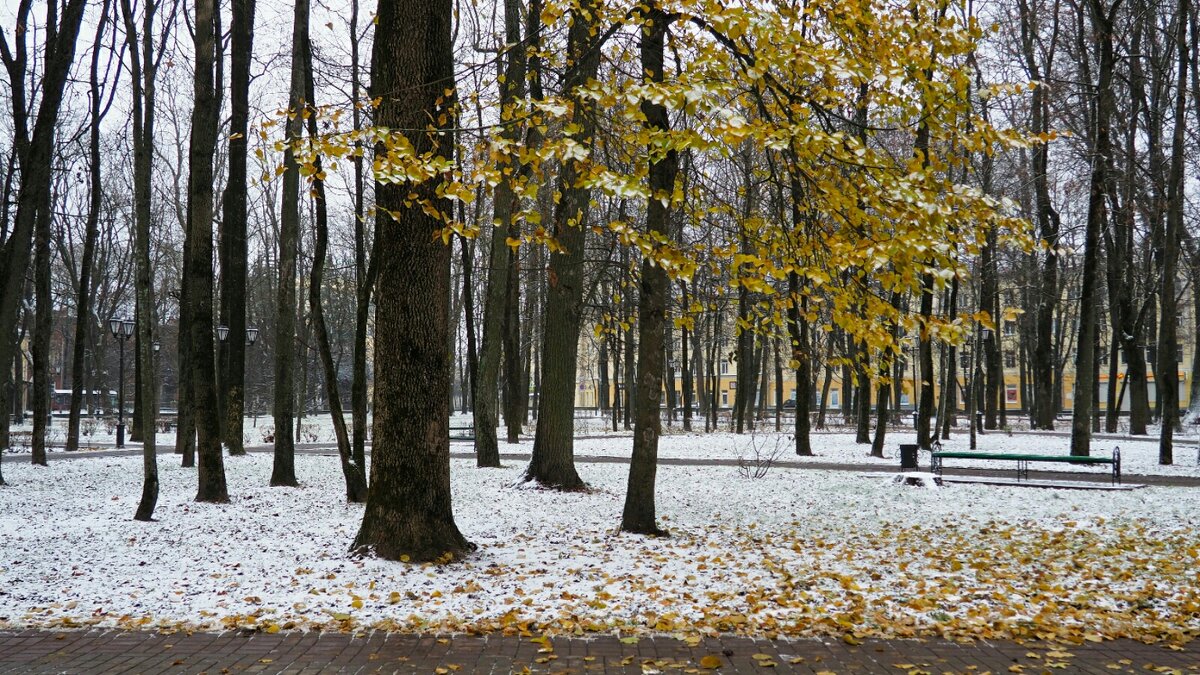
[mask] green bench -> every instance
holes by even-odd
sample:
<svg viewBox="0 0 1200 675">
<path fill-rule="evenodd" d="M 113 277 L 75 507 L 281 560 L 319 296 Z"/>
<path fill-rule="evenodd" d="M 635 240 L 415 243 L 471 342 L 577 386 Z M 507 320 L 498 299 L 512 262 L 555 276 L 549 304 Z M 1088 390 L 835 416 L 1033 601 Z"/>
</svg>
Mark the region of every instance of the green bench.
<svg viewBox="0 0 1200 675">
<path fill-rule="evenodd" d="M 473 425 L 467 425 L 465 426 L 453 426 L 449 427 L 449 439 L 459 441 L 475 441 L 475 431 Z"/>
<path fill-rule="evenodd" d="M 1043 455 L 1019 453 L 997 453 L 954 451 L 941 451 L 936 449 L 932 452 L 931 469 L 934 474 L 942 474 L 943 459 L 1002 460 L 1015 461 L 1017 465 L 1017 480 L 1029 480 L 1029 464 L 1038 462 L 1076 464 L 1074 465 L 1112 465 L 1112 484 L 1121 484 L 1121 464 L 1119 446 L 1114 448 L 1111 457 L 1058 455 Z"/>
</svg>

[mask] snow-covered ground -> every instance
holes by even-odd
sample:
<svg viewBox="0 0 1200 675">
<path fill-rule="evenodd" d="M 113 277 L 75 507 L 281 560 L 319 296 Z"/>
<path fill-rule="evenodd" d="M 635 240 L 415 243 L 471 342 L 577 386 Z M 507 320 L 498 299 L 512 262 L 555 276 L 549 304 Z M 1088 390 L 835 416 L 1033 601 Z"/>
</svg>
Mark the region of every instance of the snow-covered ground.
<svg viewBox="0 0 1200 675">
<path fill-rule="evenodd" d="M 758 426 L 759 431 L 738 435 L 730 433 L 684 433 L 678 423 L 664 429 L 659 451 L 661 457 L 701 459 L 775 459 L 813 463 L 898 465 L 898 444 L 915 442 L 915 433 L 910 425 L 888 430 L 884 460 L 868 455 L 869 447 L 855 443 L 853 433 L 843 428 L 812 432 L 813 458 L 795 456 L 794 443 L 785 423 L 783 432 L 775 432 L 773 421 Z M 1138 440 L 1101 434 L 1092 439 L 1092 454 L 1109 457 L 1114 447 L 1120 446 L 1124 475 L 1175 475 L 1200 477 L 1200 427 L 1190 426 L 1175 438 L 1173 465 L 1159 465 L 1159 442 L 1156 434 Z M 1069 454 L 1069 438 L 1065 433 L 1015 432 L 996 431 L 978 435 L 977 450 L 983 452 L 1018 452 L 1044 454 Z M 581 417 L 576 419 L 576 455 L 629 457 L 632 451 L 632 437 L 622 426 L 616 433 L 611 430 L 611 419 Z M 318 415 L 302 419 L 302 443 L 332 444 L 336 442 L 330 416 Z M 269 417 L 256 420 L 246 418 L 245 443 L 251 446 L 270 442 L 274 428 Z M 1077 471 L 1093 473 L 1102 480 L 1108 466 L 1081 467 L 1062 464 L 1034 464 L 1032 470 Z M 112 448 L 113 434 L 100 426 L 81 445 L 97 449 Z M 1014 468 L 1014 464 L 994 461 L 947 460 L 947 467 Z M 967 433 L 964 427 L 943 443 L 946 450 L 969 450 Z M 65 436 L 66 420 L 56 419 L 51 429 L 51 451 L 59 450 Z M 501 452 L 531 453 L 532 439 L 526 438 L 516 445 L 501 442 Z M 156 435 L 160 446 L 174 445 L 174 431 Z M 451 426 L 471 425 L 471 416 L 456 414 L 451 419 Z M 470 442 L 455 442 L 451 448 L 457 452 L 470 451 Z M 28 453 L 28 447 L 16 443 L 6 454 Z M 927 470 L 930 459 L 928 453 L 920 453 L 920 465 Z M 28 424 L 13 431 L 30 432 Z"/>
<path fill-rule="evenodd" d="M 658 513 L 671 538 L 651 539 L 617 532 L 628 467 L 617 464 L 579 464 L 591 492 L 562 494 L 520 484 L 521 463 L 501 469 L 476 469 L 471 461 L 452 461 L 455 513 L 461 531 L 480 548 L 465 560 L 443 566 L 424 566 L 350 557 L 347 552 L 363 510 L 345 503 L 336 458 L 308 454 L 296 458 L 301 489 L 267 487 L 272 457 L 258 454 L 226 461 L 231 504 L 196 504 L 194 470 L 160 461 L 162 489 L 154 524 L 131 521 L 140 490 L 140 458 L 82 458 L 41 467 L 9 462 L 0 498 L 0 627 L 89 625 L 162 628 L 361 629 L 564 632 L 620 631 L 694 634 L 727 630 L 765 636 L 825 634 L 852 640 L 867 635 L 1036 636 L 1087 639 L 1122 636 L 1178 640 L 1200 633 L 1200 489 L 1148 488 L 1123 493 L 960 485 L 935 490 L 894 486 L 890 476 L 864 477 L 853 472 L 773 469 L 760 479 L 743 478 L 735 467 L 662 466 L 658 473 Z M 682 436 L 665 442 L 667 453 L 694 452 L 708 441 Z"/>
</svg>

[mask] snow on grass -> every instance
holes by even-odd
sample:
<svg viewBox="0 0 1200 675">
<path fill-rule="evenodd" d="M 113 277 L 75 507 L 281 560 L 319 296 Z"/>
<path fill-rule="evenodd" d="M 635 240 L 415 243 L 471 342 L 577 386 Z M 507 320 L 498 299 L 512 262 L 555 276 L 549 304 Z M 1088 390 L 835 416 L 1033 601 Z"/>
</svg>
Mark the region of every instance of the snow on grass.
<svg viewBox="0 0 1200 675">
<path fill-rule="evenodd" d="M 1200 490 L 1163 487 L 1106 493 L 962 485 L 933 490 L 891 486 L 891 475 L 868 478 L 845 472 L 776 468 L 759 480 L 740 478 L 735 467 L 660 467 L 658 475 L 658 513 L 673 536 L 659 540 L 618 533 L 627 466 L 608 464 L 579 465 L 591 492 L 562 494 L 518 485 L 523 466 L 483 470 L 458 459 L 451 464 L 456 516 L 461 531 L 480 548 L 466 560 L 438 567 L 349 557 L 363 508 L 345 504 L 335 457 L 297 456 L 301 489 L 267 488 L 272 458 L 263 454 L 226 460 L 232 504 L 194 504 L 195 471 L 160 461 L 162 488 L 155 524 L 131 521 L 140 488 L 140 460 L 135 457 L 78 459 L 40 468 L 17 463 L 4 468 L 11 485 L 0 492 L 0 627 L 88 625 L 161 628 L 356 629 L 368 627 L 403 630 L 698 633 L 729 631 L 758 635 L 906 636 L 910 635 L 1108 637 L 1181 640 L 1200 632 L 1197 532 Z"/>
</svg>

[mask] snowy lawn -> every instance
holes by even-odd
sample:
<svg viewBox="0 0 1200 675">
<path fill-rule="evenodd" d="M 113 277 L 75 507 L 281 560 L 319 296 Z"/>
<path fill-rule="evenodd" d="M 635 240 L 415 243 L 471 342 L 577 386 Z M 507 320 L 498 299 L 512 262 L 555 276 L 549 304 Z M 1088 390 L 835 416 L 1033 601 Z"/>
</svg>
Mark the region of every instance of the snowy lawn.
<svg viewBox="0 0 1200 675">
<path fill-rule="evenodd" d="M 140 489 L 139 457 L 77 459 L 39 468 L 16 462 L 4 465 L 9 486 L 0 491 L 0 627 L 100 625 L 139 628 L 366 629 L 583 633 L 599 631 L 659 632 L 691 636 L 721 630 L 764 636 L 833 635 L 852 642 L 864 636 L 1041 636 L 1075 640 L 1117 637 L 1180 641 L 1200 634 L 1200 489 L 1152 488 L 1117 493 L 958 485 L 936 490 L 892 486 L 889 476 L 774 468 L 762 479 L 741 478 L 735 467 L 661 467 L 658 476 L 659 514 L 672 537 L 653 539 L 617 533 L 627 466 L 580 464 L 591 492 L 562 494 L 517 485 L 523 466 L 481 470 L 468 461 L 453 461 L 455 512 L 460 528 L 480 549 L 466 560 L 443 566 L 420 566 L 347 556 L 363 509 L 345 504 L 337 460 L 327 456 L 298 456 L 299 489 L 267 488 L 272 457 L 258 454 L 226 461 L 232 504 L 194 504 L 195 473 L 161 461 L 162 491 L 154 524 L 131 521 Z"/>
<path fill-rule="evenodd" d="M 788 431 L 791 421 L 785 421 L 782 434 L 775 432 L 773 419 L 759 425 L 759 431 L 738 435 L 724 431 L 710 434 L 681 432 L 679 421 L 665 430 L 660 445 L 660 456 L 687 459 L 754 459 L 774 456 L 780 460 L 821 463 L 899 465 L 898 444 L 915 442 L 915 433 L 910 425 L 888 430 L 884 460 L 869 456 L 869 447 L 855 443 L 853 432 L 842 429 L 812 432 L 813 458 L 801 458 L 794 455 L 794 442 Z M 1200 427 L 1188 426 L 1184 433 L 1176 435 L 1174 465 L 1159 465 L 1157 428 L 1144 441 L 1100 435 L 1092 439 L 1092 453 L 1098 456 L 1110 456 L 1115 445 L 1121 448 L 1123 474 L 1200 476 L 1200 455 L 1197 434 Z M 631 434 L 623 428 L 612 433 L 610 419 L 581 417 L 576 420 L 576 455 L 629 457 L 633 448 Z M 978 452 L 1021 452 L 1041 454 L 1069 454 L 1068 436 L 1025 431 L 1010 434 L 1000 431 L 978 435 Z M 336 442 L 331 418 L 328 414 L 306 417 L 302 422 L 302 443 L 331 444 Z M 269 416 L 246 420 L 244 436 L 247 446 L 269 444 L 274 428 Z M 110 449 L 115 436 L 101 424 L 82 440 L 83 449 Z M 1034 465 L 1033 470 L 1090 472 L 1103 481 L 1109 466 L 1075 466 L 1063 464 Z M 1013 462 L 948 460 L 948 468 L 1015 468 Z M 60 451 L 66 435 L 66 420 L 56 418 L 50 430 L 51 452 Z M 945 450 L 968 450 L 968 439 L 965 425 L 953 433 L 952 439 L 943 442 Z M 501 452 L 531 453 L 533 440 L 527 437 L 517 446 L 501 442 Z M 175 431 L 156 435 L 160 448 L 175 445 Z M 471 425 L 471 415 L 454 414 L 450 426 Z M 20 455 L 29 453 L 27 445 L 16 444 L 4 454 Z M 454 442 L 451 449 L 456 452 L 470 451 L 470 442 Z M 13 429 L 22 433 L 22 444 L 32 426 L 28 424 Z M 928 453 L 920 453 L 921 467 L 929 468 Z M 695 419 L 701 429 L 704 422 Z M 532 425 L 526 431 L 532 436 Z"/>
</svg>

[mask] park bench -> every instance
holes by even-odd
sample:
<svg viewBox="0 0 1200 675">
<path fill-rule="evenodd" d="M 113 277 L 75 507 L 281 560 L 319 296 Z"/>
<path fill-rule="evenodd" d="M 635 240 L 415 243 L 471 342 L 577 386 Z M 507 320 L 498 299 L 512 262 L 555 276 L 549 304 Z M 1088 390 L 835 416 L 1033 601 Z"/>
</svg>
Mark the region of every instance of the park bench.
<svg viewBox="0 0 1200 675">
<path fill-rule="evenodd" d="M 1029 479 L 1029 464 L 1034 463 L 1062 463 L 1078 465 L 1112 465 L 1112 484 L 1121 483 L 1121 464 L 1119 447 L 1114 447 L 1111 457 L 1058 455 L 1042 455 L 1022 453 L 998 453 L 955 451 L 942 451 L 936 448 L 932 453 L 931 468 L 933 473 L 941 475 L 944 459 L 998 460 L 1005 461 L 1015 461 L 1017 465 L 1017 480 Z"/>
<path fill-rule="evenodd" d="M 449 440 L 466 441 L 475 441 L 475 431 L 473 425 L 466 425 L 464 426 L 453 426 L 449 427 Z"/>
</svg>

